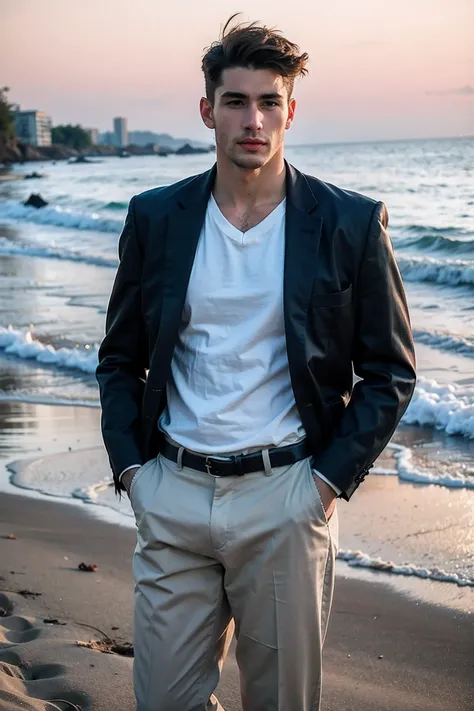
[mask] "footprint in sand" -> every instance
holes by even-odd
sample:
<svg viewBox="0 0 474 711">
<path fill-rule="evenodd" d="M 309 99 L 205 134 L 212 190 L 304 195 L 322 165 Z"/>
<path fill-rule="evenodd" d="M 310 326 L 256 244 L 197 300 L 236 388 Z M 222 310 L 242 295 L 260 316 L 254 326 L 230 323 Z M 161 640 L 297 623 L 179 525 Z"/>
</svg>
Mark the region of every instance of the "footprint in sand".
<svg viewBox="0 0 474 711">
<path fill-rule="evenodd" d="M 73 711 L 90 711 L 91 707 L 85 696 L 75 692 L 68 691 L 66 678 L 63 685 L 64 691 L 60 690 L 57 683 L 54 684 L 54 696 L 52 692 L 52 681 L 65 675 L 65 667 L 60 664 L 25 665 L 22 661 L 21 653 L 23 645 L 38 638 L 44 631 L 43 627 L 35 625 L 35 619 L 14 615 L 14 602 L 4 594 L 0 593 L 0 711 Z"/>
</svg>

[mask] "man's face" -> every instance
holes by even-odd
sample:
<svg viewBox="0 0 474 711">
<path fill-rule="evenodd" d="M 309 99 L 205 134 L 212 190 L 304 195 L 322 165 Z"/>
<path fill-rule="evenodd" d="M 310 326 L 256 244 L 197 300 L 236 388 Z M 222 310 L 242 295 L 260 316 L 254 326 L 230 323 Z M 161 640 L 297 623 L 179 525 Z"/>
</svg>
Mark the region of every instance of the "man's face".
<svg viewBox="0 0 474 711">
<path fill-rule="evenodd" d="M 295 100 L 289 100 L 287 89 L 281 76 L 271 70 L 263 69 L 235 68 L 223 70 L 222 83 L 216 90 L 213 108 L 207 99 L 201 99 L 201 115 L 206 127 L 215 130 L 217 150 L 228 158 L 237 167 L 248 170 L 256 170 L 268 163 L 283 146 L 285 130 L 291 126 L 295 109 Z"/>
</svg>

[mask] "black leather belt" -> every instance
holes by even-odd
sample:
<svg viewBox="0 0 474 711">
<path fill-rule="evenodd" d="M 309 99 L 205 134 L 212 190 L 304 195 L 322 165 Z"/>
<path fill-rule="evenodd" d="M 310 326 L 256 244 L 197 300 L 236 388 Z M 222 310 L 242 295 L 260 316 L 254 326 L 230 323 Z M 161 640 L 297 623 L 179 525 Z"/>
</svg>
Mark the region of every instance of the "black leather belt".
<svg viewBox="0 0 474 711">
<path fill-rule="evenodd" d="M 214 477 L 241 476 L 252 472 L 264 470 L 265 468 L 261 450 L 253 453 L 242 455 L 237 455 L 224 459 L 218 459 L 210 456 L 195 454 L 184 448 L 181 461 L 182 466 L 205 472 Z M 268 449 L 270 463 L 273 468 L 287 466 L 310 456 L 307 439 L 296 444 L 277 448 Z M 161 454 L 174 462 L 178 461 L 179 448 L 164 439 L 160 449 Z"/>
</svg>

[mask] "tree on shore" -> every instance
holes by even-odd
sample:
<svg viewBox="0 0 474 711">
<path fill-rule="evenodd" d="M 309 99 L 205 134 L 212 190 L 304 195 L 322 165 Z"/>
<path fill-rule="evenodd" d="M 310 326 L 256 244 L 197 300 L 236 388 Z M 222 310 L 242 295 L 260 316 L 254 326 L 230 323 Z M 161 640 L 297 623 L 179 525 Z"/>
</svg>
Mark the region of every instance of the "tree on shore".
<svg viewBox="0 0 474 711">
<path fill-rule="evenodd" d="M 91 141 L 89 133 L 79 125 L 74 125 L 69 124 L 65 125 L 60 125 L 52 128 L 52 144 L 61 144 L 75 149 L 80 151 L 87 149 L 91 146 Z"/>
<path fill-rule="evenodd" d="M 8 94 L 9 88 L 5 86 L 6 87 L 0 87 L 0 145 L 4 145 L 14 138 L 15 133 L 14 128 L 14 120 L 12 110 L 13 107 L 8 100 Z"/>
</svg>

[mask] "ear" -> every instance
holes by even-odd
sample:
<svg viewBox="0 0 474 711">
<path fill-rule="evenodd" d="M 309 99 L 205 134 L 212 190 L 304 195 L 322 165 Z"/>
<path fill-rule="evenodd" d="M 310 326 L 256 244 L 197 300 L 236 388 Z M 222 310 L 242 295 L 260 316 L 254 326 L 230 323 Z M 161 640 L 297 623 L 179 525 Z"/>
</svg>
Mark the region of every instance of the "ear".
<svg viewBox="0 0 474 711">
<path fill-rule="evenodd" d="M 200 99 L 200 111 L 201 117 L 203 121 L 207 128 L 211 129 L 215 129 L 215 124 L 213 116 L 213 110 L 211 105 L 209 101 L 205 96 Z"/>
<path fill-rule="evenodd" d="M 289 102 L 288 109 L 288 116 L 286 124 L 286 129 L 290 128 L 294 119 L 296 107 L 296 101 L 293 97 Z"/>
</svg>

